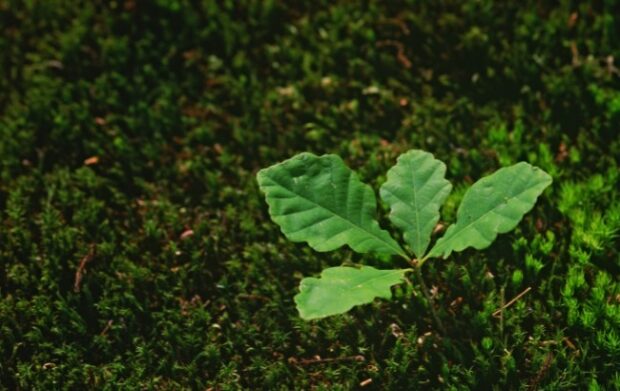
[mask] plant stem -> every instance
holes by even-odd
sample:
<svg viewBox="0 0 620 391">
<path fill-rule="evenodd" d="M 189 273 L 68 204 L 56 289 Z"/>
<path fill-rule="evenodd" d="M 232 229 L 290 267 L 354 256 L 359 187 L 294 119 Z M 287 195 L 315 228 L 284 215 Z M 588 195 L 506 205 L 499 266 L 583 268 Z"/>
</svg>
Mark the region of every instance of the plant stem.
<svg viewBox="0 0 620 391">
<path fill-rule="evenodd" d="M 447 335 L 446 330 L 443 325 L 434 307 L 434 301 L 426 285 L 423 277 L 421 271 L 421 264 L 417 264 L 416 260 L 412 260 L 412 264 L 415 270 L 416 276 L 419 282 L 423 293 L 427 301 L 436 324 L 442 334 Z"/>
</svg>

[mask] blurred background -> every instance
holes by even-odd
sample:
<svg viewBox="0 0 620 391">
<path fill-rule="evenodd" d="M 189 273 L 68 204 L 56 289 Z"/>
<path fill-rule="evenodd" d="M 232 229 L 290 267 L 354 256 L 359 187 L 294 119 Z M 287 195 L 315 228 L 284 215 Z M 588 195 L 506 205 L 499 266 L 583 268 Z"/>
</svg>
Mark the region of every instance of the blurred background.
<svg viewBox="0 0 620 391">
<path fill-rule="evenodd" d="M 370 1 L 0 0 L 0 385 L 8 390 L 53 389 L 451 389 L 620 389 L 619 185 L 620 141 L 620 1 Z M 442 224 L 451 224 L 463 192 L 478 178 L 518 161 L 528 161 L 551 173 L 554 183 L 514 232 L 501 236 L 487 251 L 466 251 L 443 261 L 427 262 L 424 272 L 447 333 L 439 333 L 415 284 L 394 288 L 394 299 L 357 308 L 345 315 L 307 323 L 299 318 L 292 300 L 301 277 L 316 275 L 325 267 L 349 263 L 382 264 L 374 258 L 343 250 L 325 254 L 286 240 L 269 216 L 255 180 L 256 171 L 300 152 L 337 153 L 376 190 L 399 154 L 411 148 L 425 149 L 446 163 L 454 189 L 442 211 Z M 498 318 L 492 312 L 528 288 L 528 292 Z M 382 226 L 390 228 L 381 204 Z"/>
</svg>

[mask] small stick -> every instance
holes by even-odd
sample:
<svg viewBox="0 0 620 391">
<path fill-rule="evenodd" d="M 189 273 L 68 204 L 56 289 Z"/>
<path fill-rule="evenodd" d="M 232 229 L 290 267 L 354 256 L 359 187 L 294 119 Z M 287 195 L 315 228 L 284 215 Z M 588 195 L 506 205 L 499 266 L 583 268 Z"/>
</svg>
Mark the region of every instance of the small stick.
<svg viewBox="0 0 620 391">
<path fill-rule="evenodd" d="M 267 301 L 271 300 L 267 297 L 262 295 L 253 294 L 241 293 L 236 296 L 240 299 L 242 299 L 251 300 L 269 302 Z"/>
<path fill-rule="evenodd" d="M 507 303 L 500 307 L 500 308 L 493 312 L 492 317 L 496 317 L 501 314 L 503 310 L 509 307 L 526 294 L 532 289 L 531 287 L 527 287 L 527 288 L 512 299 Z"/>
<path fill-rule="evenodd" d="M 90 244 L 88 253 L 82 258 L 78 267 L 75 274 L 74 285 L 74 292 L 79 293 L 81 288 L 81 284 L 83 277 L 85 273 L 86 264 L 90 262 L 94 258 L 95 252 L 95 244 Z"/>
<path fill-rule="evenodd" d="M 529 388 L 533 390 L 537 390 L 541 381 L 544 377 L 550 368 L 553 362 L 554 356 L 550 351 L 546 356 L 541 368 L 534 379 L 532 381 Z"/>
<path fill-rule="evenodd" d="M 109 331 L 113 324 L 113 320 L 109 319 L 107 323 L 103 330 L 102 330 L 100 334 L 101 336 L 105 336 L 108 332 Z"/>
<path fill-rule="evenodd" d="M 403 43 L 392 40 L 383 40 L 377 42 L 376 45 L 378 47 L 391 46 L 397 48 L 397 60 L 406 68 L 411 68 L 412 64 L 408 57 L 405 54 L 405 49 Z"/>
<path fill-rule="evenodd" d="M 372 378 L 368 378 L 364 380 L 365 381 L 360 382 L 359 386 L 362 387 L 364 387 L 371 384 L 372 382 Z"/>
<path fill-rule="evenodd" d="M 329 363 L 345 361 L 354 361 L 361 362 L 365 361 L 364 356 L 360 355 L 353 355 L 355 356 L 350 356 L 330 358 L 321 358 L 319 355 L 314 358 L 310 359 L 304 359 L 298 360 L 293 357 L 289 358 L 288 362 L 292 364 L 305 365 L 309 365 L 323 363 Z"/>
</svg>

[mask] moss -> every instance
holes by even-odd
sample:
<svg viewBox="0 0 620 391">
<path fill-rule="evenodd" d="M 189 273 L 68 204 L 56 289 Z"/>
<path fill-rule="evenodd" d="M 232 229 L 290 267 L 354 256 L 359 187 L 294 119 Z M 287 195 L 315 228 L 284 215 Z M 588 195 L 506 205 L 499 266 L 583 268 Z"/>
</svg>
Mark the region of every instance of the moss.
<svg viewBox="0 0 620 391">
<path fill-rule="evenodd" d="M 618 204 L 620 140 L 617 136 L 618 90 L 619 27 L 615 3 L 556 4 L 429 1 L 368 2 L 358 7 L 346 2 L 192 2 L 188 1 L 124 2 L 55 0 L 42 2 L 8 1 L 0 4 L 0 207 L 0 381 L 6 389 L 312 389 L 351 389 L 363 382 L 368 389 L 490 389 L 494 388 L 609 389 L 620 388 L 618 291 L 620 210 Z M 438 311 L 449 332 L 439 336 L 425 305 L 408 287 L 396 288 L 395 300 L 357 309 L 345 316 L 309 323 L 299 320 L 292 302 L 301 275 L 317 274 L 323 267 L 361 260 L 360 255 L 347 252 L 320 254 L 285 240 L 269 218 L 253 177 L 256 171 L 303 150 L 337 153 L 375 186 L 400 153 L 412 147 L 429 150 L 448 165 L 448 176 L 456 188 L 444 209 L 445 224 L 450 223 L 463 192 L 474 180 L 514 161 L 527 160 L 553 174 L 555 183 L 515 232 L 501 237 L 488 251 L 457 254 L 448 262 L 428 263 L 427 280 L 436 289 Z M 493 312 L 529 287 L 533 288 L 498 317 Z"/>
</svg>

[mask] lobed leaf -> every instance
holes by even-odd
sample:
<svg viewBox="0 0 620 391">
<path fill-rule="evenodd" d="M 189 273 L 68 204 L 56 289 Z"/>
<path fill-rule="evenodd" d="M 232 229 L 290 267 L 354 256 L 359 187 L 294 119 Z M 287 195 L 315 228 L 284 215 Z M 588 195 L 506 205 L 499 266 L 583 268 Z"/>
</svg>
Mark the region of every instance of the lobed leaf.
<svg viewBox="0 0 620 391">
<path fill-rule="evenodd" d="M 408 269 L 398 270 L 381 270 L 368 266 L 362 266 L 361 268 L 345 267 L 336 267 L 328 268 L 322 271 L 320 278 L 304 278 L 300 285 L 300 293 L 296 295 L 294 299 L 301 317 L 307 320 L 321 318 L 346 312 L 356 305 L 366 304 L 371 302 L 376 298 L 390 299 L 392 295 L 390 287 L 404 281 L 404 276 Z"/>
<path fill-rule="evenodd" d="M 521 162 L 512 166 L 501 169 L 492 174 L 477 181 L 465 194 L 457 212 L 457 222 L 450 226 L 443 237 L 439 239 L 426 258 L 433 257 L 448 257 L 452 251 L 458 252 L 470 247 L 481 249 L 488 247 L 500 233 L 504 233 L 514 229 L 525 214 L 532 209 L 538 197 L 552 182 L 552 178 L 544 171 L 525 162 Z"/>
<path fill-rule="evenodd" d="M 260 171 L 257 176 L 260 188 L 265 193 L 271 217 L 280 227 L 287 238 L 295 242 L 306 242 L 316 251 L 329 251 L 347 245 L 355 251 L 362 253 L 371 252 L 406 256 L 405 252 L 386 230 L 381 229 L 375 218 L 376 208 L 376 200 L 373 190 L 367 185 L 360 181 L 357 175 L 347 167 L 339 157 L 334 155 L 317 156 L 310 153 L 304 153 Z"/>
<path fill-rule="evenodd" d="M 387 172 L 387 180 L 380 189 L 381 198 L 390 206 L 391 210 L 389 217 L 393 224 L 403 231 L 405 240 L 419 259 L 423 257 L 430 242 L 431 234 L 440 217 L 439 210 L 451 190 L 452 186 L 445 178 L 446 167 L 444 163 L 434 158 L 432 154 L 419 150 L 410 150 L 399 157 L 396 165 Z"/>
</svg>

